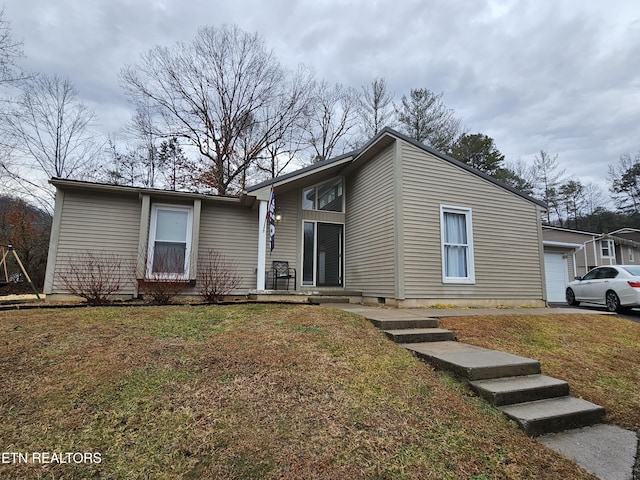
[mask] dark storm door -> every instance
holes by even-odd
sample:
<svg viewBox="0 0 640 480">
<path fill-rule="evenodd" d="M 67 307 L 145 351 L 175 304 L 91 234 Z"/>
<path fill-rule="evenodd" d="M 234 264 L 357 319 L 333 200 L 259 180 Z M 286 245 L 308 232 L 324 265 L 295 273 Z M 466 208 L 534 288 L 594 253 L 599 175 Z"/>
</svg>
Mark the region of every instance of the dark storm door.
<svg viewBox="0 0 640 480">
<path fill-rule="evenodd" d="M 308 285 L 336 287 L 341 287 L 343 283 L 343 237 L 344 225 L 340 224 L 304 221 L 303 251 L 303 285 Z"/>
<path fill-rule="evenodd" d="M 324 286 L 341 287 L 343 284 L 343 230 L 344 226 L 342 224 L 324 223 L 317 222 L 317 232 L 316 273 L 316 286 Z"/>
</svg>

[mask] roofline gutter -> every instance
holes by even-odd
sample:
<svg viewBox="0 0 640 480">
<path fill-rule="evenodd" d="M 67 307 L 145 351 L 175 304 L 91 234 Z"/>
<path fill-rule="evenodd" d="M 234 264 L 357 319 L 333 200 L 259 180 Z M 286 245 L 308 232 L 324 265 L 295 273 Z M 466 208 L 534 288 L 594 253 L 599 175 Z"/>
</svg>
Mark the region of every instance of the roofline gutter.
<svg viewBox="0 0 640 480">
<path fill-rule="evenodd" d="M 188 199 L 192 200 L 197 199 L 204 201 L 232 204 L 239 204 L 248 208 L 252 208 L 256 201 L 255 196 L 244 193 L 237 197 L 212 195 L 190 192 L 185 192 L 139 187 L 105 184 L 58 178 L 53 176 L 48 182 L 58 189 L 66 190 L 73 189 L 96 191 L 115 194 L 119 193 L 139 196 L 146 195 L 152 195 Z"/>
</svg>

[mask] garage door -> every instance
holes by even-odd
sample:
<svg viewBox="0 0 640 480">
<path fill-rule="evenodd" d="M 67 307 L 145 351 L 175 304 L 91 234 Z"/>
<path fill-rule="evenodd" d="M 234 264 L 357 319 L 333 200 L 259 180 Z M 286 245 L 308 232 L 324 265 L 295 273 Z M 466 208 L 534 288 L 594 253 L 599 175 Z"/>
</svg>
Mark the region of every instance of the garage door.
<svg viewBox="0 0 640 480">
<path fill-rule="evenodd" d="M 547 301 L 552 302 L 565 302 L 565 290 L 568 283 L 568 264 L 567 259 L 563 258 L 563 253 L 551 253 L 545 252 L 544 256 L 545 262 L 545 268 L 547 295 Z"/>
</svg>

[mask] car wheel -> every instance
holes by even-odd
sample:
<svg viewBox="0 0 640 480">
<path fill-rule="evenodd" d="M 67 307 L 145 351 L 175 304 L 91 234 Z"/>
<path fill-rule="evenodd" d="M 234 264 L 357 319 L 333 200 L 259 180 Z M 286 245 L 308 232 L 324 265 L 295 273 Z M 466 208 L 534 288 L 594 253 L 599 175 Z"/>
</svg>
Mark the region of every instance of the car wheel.
<svg viewBox="0 0 640 480">
<path fill-rule="evenodd" d="M 619 312 L 624 309 L 621 307 L 619 298 L 614 291 L 608 291 L 605 298 L 606 302 L 606 307 L 609 312 Z"/>
<path fill-rule="evenodd" d="M 571 288 L 567 288 L 566 293 L 566 303 L 572 306 L 579 306 L 581 302 L 577 301 L 576 301 L 574 292 Z"/>
</svg>

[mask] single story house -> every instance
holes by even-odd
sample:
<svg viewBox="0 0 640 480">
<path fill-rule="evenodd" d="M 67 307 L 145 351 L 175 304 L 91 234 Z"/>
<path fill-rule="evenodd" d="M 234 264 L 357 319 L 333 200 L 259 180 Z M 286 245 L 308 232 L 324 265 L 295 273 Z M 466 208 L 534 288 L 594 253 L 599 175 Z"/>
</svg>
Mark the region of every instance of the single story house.
<svg viewBox="0 0 640 480">
<path fill-rule="evenodd" d="M 623 229 L 606 234 L 576 230 L 550 226 L 542 226 L 545 260 L 547 292 L 547 301 L 558 302 L 564 301 L 564 294 L 567 284 L 577 276 L 582 276 L 597 266 L 621 264 L 630 265 L 640 265 L 640 241 L 639 232 L 632 229 Z"/>
<path fill-rule="evenodd" d="M 237 198 L 102 184 L 53 178 L 51 182 L 56 188 L 56 201 L 44 291 L 49 299 L 70 293 L 61 280 L 81 251 L 108 252 L 135 264 L 137 281 L 131 281 L 118 293 L 130 297 L 138 296 L 138 282 L 164 273 L 166 279 L 191 281 L 189 293 L 195 293 L 201 278 L 201 260 L 213 249 L 232 261 L 241 280 L 234 293 L 240 295 L 281 293 L 285 289 L 297 292 L 355 292 L 364 302 L 410 307 L 444 304 L 469 305 L 544 305 L 546 298 L 541 217 L 546 205 L 472 168 L 387 127 L 362 148 L 251 187 Z M 286 261 L 296 276 L 274 285 L 272 270 L 273 261 Z M 275 198 L 274 244 L 271 250 L 271 232 L 266 223 L 272 190 Z M 158 261 L 169 252 L 175 255 L 170 261 Z"/>
</svg>

